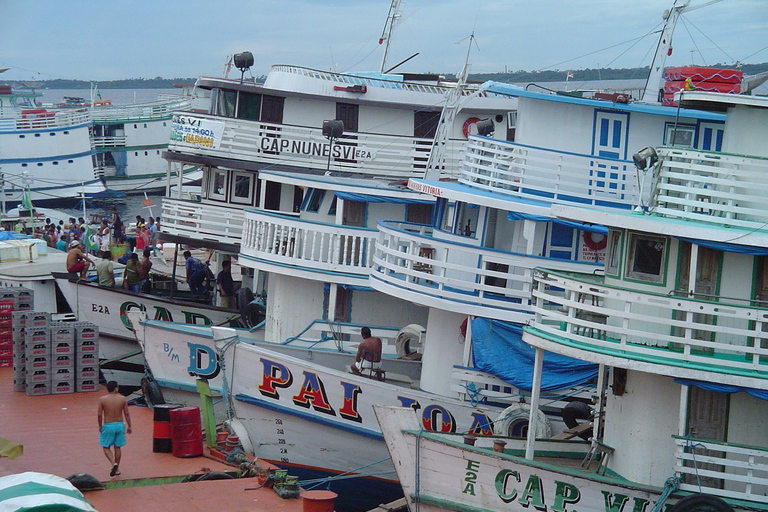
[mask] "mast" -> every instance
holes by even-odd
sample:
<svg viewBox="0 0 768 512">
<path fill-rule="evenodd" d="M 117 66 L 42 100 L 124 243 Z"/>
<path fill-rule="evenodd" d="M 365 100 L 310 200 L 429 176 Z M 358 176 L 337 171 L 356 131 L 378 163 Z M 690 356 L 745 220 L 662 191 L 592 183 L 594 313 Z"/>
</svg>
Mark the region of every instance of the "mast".
<svg viewBox="0 0 768 512">
<path fill-rule="evenodd" d="M 460 109 L 460 105 L 466 86 L 466 82 L 469 72 L 469 57 L 472 44 L 474 40 L 474 32 L 470 35 L 467 54 L 463 68 L 459 74 L 456 86 L 449 91 L 446 96 L 446 102 L 441 114 L 436 131 L 425 173 L 424 178 L 430 180 L 438 180 L 442 169 L 445 163 L 445 155 L 448 138 L 456 116 Z"/>
<path fill-rule="evenodd" d="M 406 0 L 392 0 L 392 1 L 382 34 L 379 40 L 379 44 L 386 43 L 384 49 L 380 70 L 383 74 L 387 68 L 386 63 L 391 42 L 391 38 L 395 27 L 399 23 Z"/>
<path fill-rule="evenodd" d="M 674 0 L 672 8 L 664 11 L 663 18 L 665 21 L 646 83 L 641 101 L 647 103 L 660 103 L 659 96 L 659 91 L 662 87 L 662 82 L 666 58 L 672 54 L 672 38 L 677 21 L 681 14 L 719 2 L 720 0 L 713 0 L 691 7 L 689 6 L 690 0 Z"/>
</svg>

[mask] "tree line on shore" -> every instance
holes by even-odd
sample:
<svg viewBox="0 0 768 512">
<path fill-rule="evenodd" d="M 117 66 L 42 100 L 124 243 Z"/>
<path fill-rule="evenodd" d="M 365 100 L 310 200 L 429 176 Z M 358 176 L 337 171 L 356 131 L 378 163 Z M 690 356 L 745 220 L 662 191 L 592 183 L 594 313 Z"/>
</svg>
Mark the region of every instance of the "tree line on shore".
<svg viewBox="0 0 768 512">
<path fill-rule="evenodd" d="M 639 68 L 605 68 L 565 70 L 525 71 L 508 71 L 493 73 L 472 73 L 469 77 L 470 82 L 484 82 L 490 80 L 509 83 L 534 82 L 562 82 L 566 80 L 567 74 L 571 73 L 573 80 L 581 81 L 642 79 L 646 78 L 649 72 L 649 66 Z M 100 89 L 152 89 L 173 88 L 175 83 L 194 84 L 197 79 L 192 77 L 167 79 L 160 77 L 150 79 L 142 78 L 102 81 L 97 82 Z M 36 81 L 37 88 L 52 89 L 90 89 L 96 82 L 84 80 L 59 79 Z M 747 76 L 768 71 L 768 62 L 757 64 L 743 64 L 738 68 Z M 715 64 L 710 67 L 733 69 L 734 65 L 724 64 Z M 16 84 L 24 81 L 0 81 L 0 84 Z M 257 82 L 263 81 L 265 76 L 255 78 Z M 449 78 L 455 78 L 454 74 L 445 74 Z"/>
</svg>

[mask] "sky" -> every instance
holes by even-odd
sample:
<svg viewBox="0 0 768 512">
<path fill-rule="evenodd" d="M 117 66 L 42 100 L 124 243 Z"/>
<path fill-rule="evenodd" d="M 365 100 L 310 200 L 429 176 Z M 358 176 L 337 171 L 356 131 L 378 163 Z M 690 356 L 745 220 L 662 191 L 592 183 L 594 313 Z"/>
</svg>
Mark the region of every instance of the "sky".
<svg viewBox="0 0 768 512">
<path fill-rule="evenodd" d="M 290 64 L 337 72 L 379 70 L 384 48 L 378 44 L 390 5 L 390 0 L 79 0 L 2 0 L 3 14 L 0 18 L 0 68 L 11 68 L 0 76 L 0 80 L 43 80 L 60 78 L 99 81 L 135 78 L 193 78 L 201 75 L 222 77 L 228 55 L 250 50 L 256 58 L 250 73 L 256 77 L 267 74 L 272 64 Z M 420 53 L 397 71 L 457 73 L 465 62 L 471 33 L 476 37 L 469 56 L 471 73 L 546 70 L 576 71 L 587 68 L 629 68 L 649 65 L 656 46 L 664 10 L 672 6 L 673 0 L 408 0 L 394 33 L 387 63 L 392 66 L 416 52 Z M 703 65 L 768 62 L 768 0 L 726 0 L 682 14 L 673 39 L 674 50 L 666 65 Z M 690 0 L 693 7 L 707 0 Z"/>
</svg>

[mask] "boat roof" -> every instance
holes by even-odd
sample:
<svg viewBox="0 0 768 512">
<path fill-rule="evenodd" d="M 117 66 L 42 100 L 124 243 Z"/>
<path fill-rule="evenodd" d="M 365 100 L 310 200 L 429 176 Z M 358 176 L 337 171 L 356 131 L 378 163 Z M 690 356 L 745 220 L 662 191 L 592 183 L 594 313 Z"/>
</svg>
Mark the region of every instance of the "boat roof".
<svg viewBox="0 0 768 512">
<path fill-rule="evenodd" d="M 528 214 L 552 217 L 551 207 L 552 203 L 540 200 L 518 197 L 479 188 L 456 182 L 437 181 L 412 178 L 408 182 L 410 188 L 419 192 L 437 197 L 495 208 L 506 211 L 511 211 Z"/>
<path fill-rule="evenodd" d="M 730 94 L 711 92 L 697 91 L 681 91 L 675 94 L 675 101 L 681 105 L 692 108 L 720 112 L 725 112 L 729 107 L 740 106 L 747 106 L 757 108 L 768 108 L 768 96 L 758 96 Z"/>
<path fill-rule="evenodd" d="M 269 181 L 285 184 L 326 189 L 336 192 L 365 194 L 370 196 L 395 197 L 406 199 L 415 199 L 418 194 L 407 187 L 407 180 L 366 178 L 294 172 L 288 172 L 273 170 L 259 170 L 260 177 Z"/>
<path fill-rule="evenodd" d="M 636 102 L 632 103 L 619 103 L 603 100 L 584 98 L 562 94 L 555 94 L 530 91 L 519 86 L 492 81 L 484 82 L 482 87 L 491 92 L 521 98 L 527 98 L 555 102 L 593 107 L 609 108 L 622 111 L 643 113 L 652 115 L 677 116 L 684 118 L 690 118 L 719 121 L 725 121 L 725 115 L 719 113 L 685 108 L 680 108 Z"/>
<path fill-rule="evenodd" d="M 634 211 L 613 211 L 599 210 L 555 204 L 552 208 L 552 215 L 565 219 L 637 231 L 641 231 L 655 235 L 691 239 L 737 245 L 759 247 L 768 247 L 768 231 L 731 226 L 720 225 L 688 219 L 669 217 Z"/>
</svg>

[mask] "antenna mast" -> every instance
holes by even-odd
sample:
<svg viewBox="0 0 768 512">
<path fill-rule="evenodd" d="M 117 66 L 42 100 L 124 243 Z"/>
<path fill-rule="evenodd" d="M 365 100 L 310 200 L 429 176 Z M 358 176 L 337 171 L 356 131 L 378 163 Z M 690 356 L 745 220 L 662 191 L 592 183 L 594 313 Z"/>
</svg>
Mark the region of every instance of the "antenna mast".
<svg viewBox="0 0 768 512">
<path fill-rule="evenodd" d="M 391 38 L 395 27 L 400 21 L 401 16 L 406 0 L 392 0 L 388 15 L 379 42 L 380 45 L 386 42 L 385 46 L 380 69 L 381 73 L 384 73 L 386 68 L 386 63 L 391 42 Z"/>
</svg>

